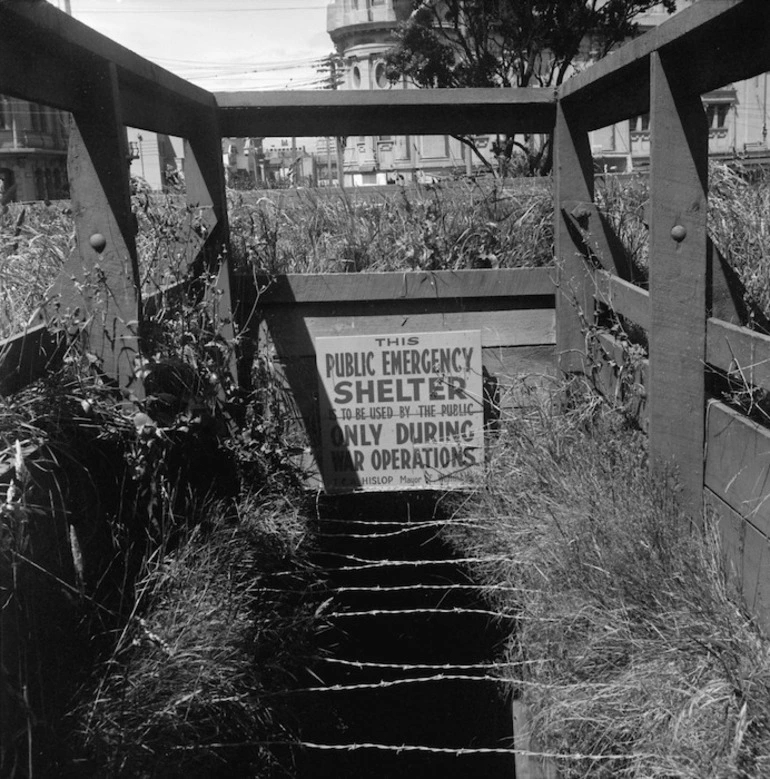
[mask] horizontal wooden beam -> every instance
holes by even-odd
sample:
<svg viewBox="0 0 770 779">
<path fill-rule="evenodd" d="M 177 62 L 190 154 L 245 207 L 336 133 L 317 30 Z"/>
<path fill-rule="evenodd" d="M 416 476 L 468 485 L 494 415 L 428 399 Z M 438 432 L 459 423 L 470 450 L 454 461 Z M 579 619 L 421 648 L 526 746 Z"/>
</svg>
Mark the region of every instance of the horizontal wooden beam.
<svg viewBox="0 0 770 779">
<path fill-rule="evenodd" d="M 506 308 L 498 302 L 481 300 L 460 310 L 453 306 L 432 305 L 427 301 L 406 301 L 398 305 L 390 301 L 329 304 L 308 304 L 292 307 L 269 307 L 264 313 L 271 336 L 281 357 L 313 355 L 315 338 L 367 335 L 409 335 L 417 333 L 446 332 L 468 330 L 480 330 L 482 347 L 495 347 L 549 345 L 555 342 L 554 310 L 550 308 Z"/>
<path fill-rule="evenodd" d="M 770 390 L 770 337 L 718 319 L 710 318 L 707 322 L 707 339 L 706 362 L 734 378 L 745 382 L 748 386 Z"/>
<path fill-rule="evenodd" d="M 737 411 L 720 402 L 713 401 L 708 404 L 706 418 L 706 448 L 705 485 L 739 514 L 747 519 L 765 535 L 770 535 L 770 430 L 749 419 Z"/>
<path fill-rule="evenodd" d="M 604 270 L 597 270 L 594 274 L 596 285 L 595 299 L 606 304 L 613 310 L 646 330 L 650 330 L 651 322 L 649 292 Z"/>
<path fill-rule="evenodd" d="M 263 306 L 290 303 L 318 303 L 461 298 L 535 296 L 554 296 L 553 268 L 520 268 L 516 269 L 370 273 L 362 274 L 291 274 L 270 278 L 266 276 L 256 279 L 259 288 L 258 305 Z"/>
<path fill-rule="evenodd" d="M 225 137 L 297 135 L 316 136 L 341 136 L 381 134 L 410 134 L 514 132 L 551 132 L 555 121 L 555 98 L 552 91 L 543 89 L 484 89 L 383 90 L 248 92 L 221 92 L 215 94 L 220 110 L 220 126 Z"/>
<path fill-rule="evenodd" d="M 81 88 L 83 74 L 91 71 L 95 63 L 115 63 L 121 95 L 124 124 L 144 129 L 184 136 L 196 111 L 206 108 L 213 110 L 216 105 L 213 95 L 164 69 L 104 36 L 45 2 L 19 2 L 15 3 L 0 3 L 0 93 L 41 103 L 67 111 L 85 110 Z"/>
<path fill-rule="evenodd" d="M 721 87 L 733 81 L 749 78 L 770 70 L 770 4 L 765 0 L 704 0 L 684 9 L 656 28 L 624 46 L 567 81 L 558 89 L 559 98 L 579 113 L 583 125 L 588 129 L 596 129 L 649 111 L 650 71 L 650 56 L 655 50 L 665 54 L 680 85 L 685 85 L 688 92 L 700 94 Z"/>
</svg>

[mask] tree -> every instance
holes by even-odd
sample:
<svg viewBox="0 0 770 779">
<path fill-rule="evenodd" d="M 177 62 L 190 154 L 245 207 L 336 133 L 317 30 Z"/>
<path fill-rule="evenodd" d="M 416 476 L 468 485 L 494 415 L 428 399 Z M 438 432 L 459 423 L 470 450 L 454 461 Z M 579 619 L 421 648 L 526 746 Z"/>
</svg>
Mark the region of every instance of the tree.
<svg viewBox="0 0 770 779">
<path fill-rule="evenodd" d="M 387 74 L 392 83 L 404 78 L 422 88 L 487 87 L 531 87 L 556 88 L 574 70 L 586 63 L 603 57 L 615 46 L 638 33 L 637 15 L 659 5 L 671 14 L 676 8 L 676 0 L 413 0 L 413 10 L 408 19 L 400 24 L 395 34 L 396 42 L 386 55 Z M 547 140 L 538 146 L 528 136 L 521 141 L 510 135 L 495 150 L 503 164 L 509 163 L 516 147 L 525 154 L 530 173 L 551 171 L 551 143 Z M 470 138 L 458 137 L 461 141 L 477 151 Z"/>
</svg>

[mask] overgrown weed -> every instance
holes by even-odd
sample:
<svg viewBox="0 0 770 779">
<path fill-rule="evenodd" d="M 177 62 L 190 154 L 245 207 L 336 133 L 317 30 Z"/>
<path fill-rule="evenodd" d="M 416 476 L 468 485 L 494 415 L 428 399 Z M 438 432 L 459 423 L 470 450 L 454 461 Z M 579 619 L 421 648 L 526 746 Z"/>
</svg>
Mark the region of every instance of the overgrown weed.
<svg viewBox="0 0 770 779">
<path fill-rule="evenodd" d="M 736 271 L 746 291 L 746 298 L 766 316 L 770 316 L 770 222 L 767 217 L 770 210 L 770 171 L 763 169 L 751 177 L 741 175 L 727 165 L 712 165 L 710 169 L 709 226 L 710 234 L 730 266 Z"/>
<path fill-rule="evenodd" d="M 39 307 L 46 302 L 49 290 L 75 246 L 75 231 L 67 201 L 51 204 L 40 203 L 25 205 L 12 204 L 0 212 L 0 338 L 7 337 L 24 329 L 33 319 Z"/>
<path fill-rule="evenodd" d="M 454 270 L 472 268 L 529 267 L 548 265 L 552 260 L 552 207 L 549 181 L 543 181 L 534 186 L 525 186 L 457 182 L 404 188 L 392 195 L 368 194 L 363 190 L 322 193 L 311 190 L 280 191 L 276 196 L 253 198 L 243 193 L 230 193 L 230 210 L 236 256 L 258 271 L 270 274 L 291 273 L 421 270 Z"/>
<path fill-rule="evenodd" d="M 770 639 L 760 631 L 747 612 L 720 550 L 716 520 L 708 515 L 703 529 L 694 527 L 678 508 L 675 474 L 657 478 L 648 473 L 646 439 L 603 401 L 579 388 L 564 414 L 543 403 L 505 424 L 488 471 L 488 484 L 457 512 L 458 518 L 477 518 L 473 525 L 449 523 L 448 536 L 466 557 L 505 557 L 506 561 L 475 566 L 482 583 L 509 583 L 517 589 L 513 595 L 491 590 L 497 606 L 515 610 L 519 617 L 507 648 L 506 661 L 525 661 L 528 673 L 508 687 L 528 703 L 543 752 L 556 753 L 560 777 L 760 777 L 770 772 Z"/>
<path fill-rule="evenodd" d="M 209 749 L 234 734 L 242 740 L 272 727 L 274 706 L 247 692 L 285 683 L 304 656 L 298 649 L 315 622 L 298 597 L 261 599 L 255 579 L 261 565 L 273 569 L 298 563 L 296 582 L 303 582 L 301 536 L 291 502 L 299 481 L 284 444 L 281 418 L 263 416 L 272 390 L 260 383 L 258 393 L 238 390 L 227 374 L 239 336 L 224 332 L 213 278 L 205 277 L 188 292 L 161 299 L 144 333 L 144 354 L 138 365 L 147 395 L 136 398 L 103 375 L 85 343 L 73 342 L 63 368 L 2 402 L 0 437 L 6 460 L 22 459 L 28 477 L 15 479 L 1 510 L 3 525 L 1 548 L 4 637 L 4 690 L 9 700 L 0 769 L 5 772 L 19 760 L 29 760 L 36 774 L 66 775 L 83 769 L 106 775 L 138 775 L 158 763 L 161 776 L 173 775 L 178 765 L 194 775 L 210 776 L 214 766 L 259 765 L 258 774 L 275 762 L 264 749 Z M 72 721 L 84 734 L 79 742 L 61 723 L 67 706 L 77 709 Z M 101 657 L 96 680 L 83 680 Z M 172 663 L 163 647 L 181 646 Z M 76 684 L 86 685 L 73 704 Z M 221 622 L 230 612 L 233 624 Z"/>
<path fill-rule="evenodd" d="M 291 767 L 260 742 L 293 740 L 270 694 L 291 687 L 314 661 L 314 639 L 320 623 L 302 595 L 313 576 L 304 558 L 305 529 L 294 505 L 282 498 L 270 503 L 249 492 L 240 499 L 235 517 L 225 506 L 212 506 L 206 530 L 196 529 L 173 552 L 161 558 L 149 558 L 138 584 L 134 612 L 122 631 L 110 658 L 97 671 L 95 688 L 75 714 L 90 761 L 111 776 L 206 777 L 220 774 L 262 776 L 288 775 Z M 274 569 L 296 569 L 281 593 L 265 591 L 263 581 Z"/>
</svg>

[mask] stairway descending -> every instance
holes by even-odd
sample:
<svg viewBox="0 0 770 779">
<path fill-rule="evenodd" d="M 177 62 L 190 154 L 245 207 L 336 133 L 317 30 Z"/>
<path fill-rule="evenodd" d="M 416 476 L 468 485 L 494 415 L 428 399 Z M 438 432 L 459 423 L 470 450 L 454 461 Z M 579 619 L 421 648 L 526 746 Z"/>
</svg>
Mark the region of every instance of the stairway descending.
<svg viewBox="0 0 770 779">
<path fill-rule="evenodd" d="M 324 650 L 328 656 L 317 671 L 321 679 L 299 699 L 301 740 L 309 744 L 346 745 L 351 749 L 327 750 L 308 746 L 298 757 L 299 779 L 320 779 L 414 777 L 509 779 L 514 776 L 511 711 L 493 674 L 502 672 L 492 663 L 510 626 L 510 619 L 496 619 L 481 600 L 480 593 L 437 537 L 438 525 L 433 515 L 435 497 L 425 494 L 371 494 L 324 500 L 319 506 L 318 527 L 321 541 L 316 563 L 329 571 L 329 599 L 324 609 L 333 627 L 326 635 Z"/>
</svg>

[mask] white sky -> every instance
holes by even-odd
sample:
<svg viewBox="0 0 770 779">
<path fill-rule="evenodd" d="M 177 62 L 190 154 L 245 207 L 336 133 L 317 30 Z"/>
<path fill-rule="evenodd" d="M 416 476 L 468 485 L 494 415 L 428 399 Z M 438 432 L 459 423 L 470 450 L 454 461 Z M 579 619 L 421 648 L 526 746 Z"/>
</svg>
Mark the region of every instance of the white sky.
<svg viewBox="0 0 770 779">
<path fill-rule="evenodd" d="M 309 63 L 332 52 L 333 45 L 326 31 L 326 0 L 70 0 L 73 17 L 145 57 L 211 91 L 243 89 L 285 89 L 314 88 L 314 83 L 321 77 Z M 63 9 L 65 0 L 48 0 Z"/>
</svg>

